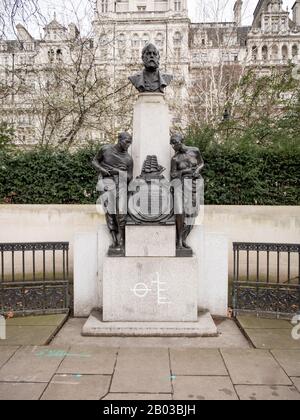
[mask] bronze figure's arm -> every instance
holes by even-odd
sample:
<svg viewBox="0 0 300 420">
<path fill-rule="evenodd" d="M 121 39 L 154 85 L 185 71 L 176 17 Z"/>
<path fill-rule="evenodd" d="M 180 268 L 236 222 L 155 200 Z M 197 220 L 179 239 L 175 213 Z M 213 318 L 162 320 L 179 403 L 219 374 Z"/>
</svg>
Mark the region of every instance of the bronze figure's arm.
<svg viewBox="0 0 300 420">
<path fill-rule="evenodd" d="M 198 177 L 200 175 L 202 168 L 203 170 L 204 165 L 204 161 L 200 152 L 199 150 L 197 158 L 198 160 L 198 166 L 195 171 L 194 174 L 195 177 Z"/>
<path fill-rule="evenodd" d="M 101 166 L 101 162 L 103 161 L 103 153 L 102 148 L 94 158 L 92 162 L 92 166 L 103 176 L 110 176 L 111 174 L 110 172 Z"/>
</svg>

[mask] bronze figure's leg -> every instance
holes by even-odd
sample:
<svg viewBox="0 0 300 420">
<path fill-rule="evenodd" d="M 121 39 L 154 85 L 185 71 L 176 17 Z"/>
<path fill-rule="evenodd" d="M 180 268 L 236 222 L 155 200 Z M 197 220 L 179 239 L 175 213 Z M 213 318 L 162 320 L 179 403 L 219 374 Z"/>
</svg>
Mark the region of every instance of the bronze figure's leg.
<svg viewBox="0 0 300 420">
<path fill-rule="evenodd" d="M 177 237 L 177 248 L 183 248 L 183 242 L 184 224 L 184 215 L 177 215 L 176 218 Z"/>
</svg>

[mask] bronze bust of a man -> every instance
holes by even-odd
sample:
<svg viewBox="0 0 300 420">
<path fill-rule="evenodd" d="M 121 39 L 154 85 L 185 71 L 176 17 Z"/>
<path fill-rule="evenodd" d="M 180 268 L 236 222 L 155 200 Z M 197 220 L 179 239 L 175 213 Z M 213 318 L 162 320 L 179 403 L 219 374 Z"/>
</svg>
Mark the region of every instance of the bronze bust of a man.
<svg viewBox="0 0 300 420">
<path fill-rule="evenodd" d="M 158 50 L 155 45 L 151 44 L 147 44 L 144 48 L 142 52 L 142 59 L 145 67 L 144 70 L 139 72 L 134 75 L 129 77 L 129 79 L 131 82 L 140 93 L 146 92 L 155 93 L 164 93 L 166 87 L 170 84 L 173 79 L 173 76 L 168 74 L 164 74 L 159 70 L 160 60 L 160 54 Z"/>
</svg>

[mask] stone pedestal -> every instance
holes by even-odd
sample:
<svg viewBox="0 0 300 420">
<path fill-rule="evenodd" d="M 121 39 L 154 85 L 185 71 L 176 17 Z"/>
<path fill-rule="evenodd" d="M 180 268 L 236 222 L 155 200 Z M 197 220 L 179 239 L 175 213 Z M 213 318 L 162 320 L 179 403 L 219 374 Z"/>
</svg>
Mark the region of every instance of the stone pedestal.
<svg viewBox="0 0 300 420">
<path fill-rule="evenodd" d="M 82 336 L 97 337 L 171 337 L 214 337 L 218 335 L 217 328 L 211 316 L 208 312 L 199 314 L 197 322 L 115 322 L 103 322 L 101 310 L 94 310 L 85 324 L 82 331 Z"/>
<path fill-rule="evenodd" d="M 159 164 L 166 168 L 165 176 L 168 178 L 170 173 L 170 166 L 172 154 L 172 150 L 170 144 L 170 117 L 168 105 L 166 104 L 163 93 L 146 93 L 138 95 L 138 99 L 134 107 L 133 126 L 133 136 L 132 155 L 134 162 L 134 177 L 140 176 L 144 161 L 148 155 L 157 155 Z"/>
<path fill-rule="evenodd" d="M 103 288 L 103 321 L 168 322 L 196 322 L 198 318 L 197 296 L 198 286 L 198 264 L 196 258 L 186 259 L 182 258 L 154 257 L 128 257 L 126 258 L 105 258 L 104 263 Z"/>
<path fill-rule="evenodd" d="M 228 304 L 228 240 L 227 236 L 220 233 L 208 232 L 203 226 L 195 226 L 189 238 L 188 243 L 193 248 L 194 254 L 198 261 L 197 284 L 198 311 L 208 311 L 212 314 L 218 316 L 227 316 Z M 106 226 L 104 225 L 99 228 L 98 232 L 82 233 L 78 233 L 74 239 L 74 315 L 77 317 L 88 317 L 94 308 L 102 308 L 103 304 L 103 286 L 104 262 L 111 239 Z M 189 258 L 185 260 L 188 262 Z"/>
<path fill-rule="evenodd" d="M 171 226 L 153 225 L 145 226 L 134 225 L 126 227 L 126 257 L 176 257 L 176 229 L 175 225 Z"/>
</svg>

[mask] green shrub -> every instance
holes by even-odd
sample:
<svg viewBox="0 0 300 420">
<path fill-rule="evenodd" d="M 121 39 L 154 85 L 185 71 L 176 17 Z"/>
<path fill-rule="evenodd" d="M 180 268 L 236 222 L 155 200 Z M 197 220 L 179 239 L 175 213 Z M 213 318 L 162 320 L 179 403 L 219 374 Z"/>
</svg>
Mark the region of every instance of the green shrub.
<svg viewBox="0 0 300 420">
<path fill-rule="evenodd" d="M 215 144 L 205 144 L 203 135 L 199 140 L 205 162 L 203 174 L 205 181 L 205 204 L 230 205 L 300 205 L 300 152 L 299 147 L 282 148 L 276 147 L 262 148 L 255 146 Z M 0 203 L 37 204 L 87 204 L 96 202 L 98 195 L 96 191 L 97 175 L 90 163 L 100 145 L 83 147 L 74 152 L 59 150 L 39 148 L 27 151 L 16 150 L 0 151 Z M 199 145 L 195 134 L 194 137 L 189 139 L 190 144 Z"/>
</svg>

